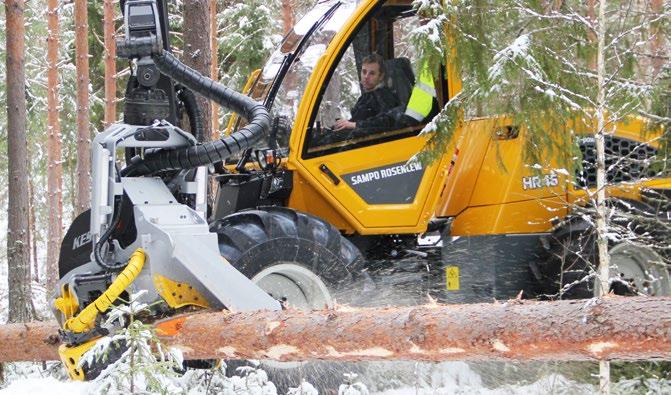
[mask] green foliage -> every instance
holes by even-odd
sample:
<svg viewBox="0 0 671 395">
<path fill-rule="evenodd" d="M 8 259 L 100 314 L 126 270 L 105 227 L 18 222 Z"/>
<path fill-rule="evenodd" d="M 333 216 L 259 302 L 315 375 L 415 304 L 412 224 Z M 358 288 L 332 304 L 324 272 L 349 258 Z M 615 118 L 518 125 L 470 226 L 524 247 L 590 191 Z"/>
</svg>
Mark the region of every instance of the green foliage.
<svg viewBox="0 0 671 395">
<path fill-rule="evenodd" d="M 170 394 L 181 392 L 181 388 L 172 381 L 178 376 L 177 371 L 182 370 L 182 357 L 179 351 L 171 349 L 165 350 L 156 335 L 154 327 L 137 320 L 136 316 L 150 307 L 136 301 L 142 293 L 133 296 L 132 300 L 126 305 L 116 307 L 110 314 L 107 320 L 107 325 L 119 325 L 123 327 L 115 335 L 103 338 L 97 342 L 95 346 L 84 355 L 81 363 L 85 363 L 91 366 L 98 364 L 107 365 L 96 380 L 94 392 L 98 394 L 119 393 L 137 393 Z M 121 357 L 111 362 L 109 356 L 112 349 L 122 350 Z M 128 326 L 125 321 L 129 320 Z"/>
<path fill-rule="evenodd" d="M 554 149 L 566 143 L 566 137 L 577 129 L 593 126 L 594 110 L 601 104 L 608 113 L 608 121 L 612 123 L 650 109 L 662 92 L 669 88 L 658 89 L 656 76 L 650 74 L 642 54 L 650 44 L 648 29 L 652 21 L 664 33 L 669 29 L 668 6 L 663 16 L 647 12 L 633 1 L 608 1 L 605 56 L 606 79 L 603 88 L 607 94 L 604 103 L 598 103 L 598 85 L 594 67 L 596 59 L 595 21 L 586 17 L 587 12 L 584 1 L 551 2 L 540 0 L 458 0 L 443 3 L 439 0 L 417 0 L 414 5 L 420 13 L 431 20 L 416 31 L 415 42 L 424 58 L 435 65 L 448 58 L 462 78 L 463 87 L 461 95 L 447 104 L 436 122 L 426 127 L 425 132 L 433 132 L 424 159 L 434 159 L 440 156 L 458 126 L 456 121 L 446 122 L 445 118 L 464 114 L 465 118 L 506 114 L 514 124 L 525 126 L 529 132 L 527 159 L 535 161 L 543 149 Z M 446 27 L 450 35 L 440 35 L 440 25 Z M 560 9 L 552 9 L 553 3 L 561 3 Z"/>
<path fill-rule="evenodd" d="M 278 28 L 278 24 L 274 21 L 271 9 L 267 3 L 254 0 L 250 2 L 241 2 L 229 6 L 219 13 L 219 29 L 218 36 L 219 52 L 218 57 L 223 83 L 236 90 L 241 90 L 251 72 L 261 66 L 280 39 Z"/>
</svg>

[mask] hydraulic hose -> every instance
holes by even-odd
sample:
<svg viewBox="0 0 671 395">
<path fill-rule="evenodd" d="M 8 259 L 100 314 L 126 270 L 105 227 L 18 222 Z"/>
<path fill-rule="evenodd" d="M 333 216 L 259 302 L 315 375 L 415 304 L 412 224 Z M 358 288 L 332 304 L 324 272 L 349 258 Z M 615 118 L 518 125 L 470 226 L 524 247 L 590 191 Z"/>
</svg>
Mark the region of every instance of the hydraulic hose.
<svg viewBox="0 0 671 395">
<path fill-rule="evenodd" d="M 135 161 L 122 170 L 122 176 L 136 176 L 152 174 L 160 171 L 188 169 L 217 163 L 251 146 L 269 131 L 271 123 L 271 118 L 266 108 L 252 99 L 204 76 L 180 62 L 174 55 L 167 51 L 162 51 L 153 57 L 154 63 L 161 72 L 194 92 L 214 101 L 221 106 L 229 109 L 241 115 L 248 121 L 248 125 L 231 134 L 215 141 L 199 144 L 195 146 L 170 150 L 161 150 L 148 153 L 143 160 Z"/>
<path fill-rule="evenodd" d="M 116 197 L 115 201 L 113 218 L 106 230 L 95 244 L 93 250 L 95 260 L 97 264 L 106 269 L 111 270 L 118 270 L 126 265 L 123 263 L 107 263 L 102 255 L 102 249 L 107 242 L 111 235 L 115 230 L 119 223 L 121 215 L 121 208 L 123 200 L 123 197 Z"/>
<path fill-rule="evenodd" d="M 145 254 L 143 249 L 138 248 L 131 256 L 124 270 L 120 272 L 116 279 L 112 283 L 108 289 L 93 302 L 84 308 L 78 315 L 67 320 L 64 325 L 64 329 L 69 330 L 75 333 L 82 333 L 92 329 L 95 324 L 98 313 L 104 313 L 121 294 L 137 277 L 143 268 L 145 261 Z"/>
<path fill-rule="evenodd" d="M 200 107 L 198 104 L 195 94 L 189 89 L 182 87 L 178 92 L 178 98 L 184 103 L 184 107 L 189 121 L 189 125 L 192 133 L 198 142 L 202 142 L 204 139 L 204 128 L 205 130 L 203 115 Z"/>
</svg>

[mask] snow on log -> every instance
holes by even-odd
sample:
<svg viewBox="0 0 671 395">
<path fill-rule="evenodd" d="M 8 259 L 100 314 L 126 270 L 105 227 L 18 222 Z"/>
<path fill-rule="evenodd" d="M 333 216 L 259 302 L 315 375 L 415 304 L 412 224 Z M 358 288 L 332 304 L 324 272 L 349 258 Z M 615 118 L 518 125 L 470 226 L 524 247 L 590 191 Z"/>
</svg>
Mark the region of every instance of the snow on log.
<svg viewBox="0 0 671 395">
<path fill-rule="evenodd" d="M 548 302 L 510 301 L 504 303 L 459 305 L 429 305 L 410 307 L 361 308 L 341 307 L 337 309 L 306 312 L 287 310 L 276 312 L 263 311 L 250 313 L 204 312 L 162 321 L 156 325 L 161 339 L 167 345 L 181 349 L 187 359 L 219 358 L 226 359 L 268 359 L 291 361 L 316 359 L 337 361 L 398 360 L 442 361 L 447 360 L 512 360 L 671 359 L 671 297 L 658 298 L 646 297 L 634 298 L 608 297 L 600 299 Z M 56 359 L 57 328 L 54 323 L 28 323 L 0 326 L 0 362 Z"/>
</svg>

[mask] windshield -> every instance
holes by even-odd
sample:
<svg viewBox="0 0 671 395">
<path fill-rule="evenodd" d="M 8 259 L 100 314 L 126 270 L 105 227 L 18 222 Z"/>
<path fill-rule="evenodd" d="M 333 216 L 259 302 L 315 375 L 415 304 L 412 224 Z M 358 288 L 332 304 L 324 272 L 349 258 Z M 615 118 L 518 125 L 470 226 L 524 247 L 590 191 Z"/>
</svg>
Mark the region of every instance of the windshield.
<svg viewBox="0 0 671 395">
<path fill-rule="evenodd" d="M 355 0 L 332 0 L 321 2 L 300 20 L 269 59 L 252 88 L 250 96 L 256 100 L 264 102 L 270 109 L 274 118 L 280 116 L 283 118 L 292 126 L 303 94 L 308 81 L 319 59 L 324 53 L 333 38 L 354 11 L 357 5 Z M 288 140 L 288 136 L 277 136 L 280 146 L 286 147 Z"/>
</svg>

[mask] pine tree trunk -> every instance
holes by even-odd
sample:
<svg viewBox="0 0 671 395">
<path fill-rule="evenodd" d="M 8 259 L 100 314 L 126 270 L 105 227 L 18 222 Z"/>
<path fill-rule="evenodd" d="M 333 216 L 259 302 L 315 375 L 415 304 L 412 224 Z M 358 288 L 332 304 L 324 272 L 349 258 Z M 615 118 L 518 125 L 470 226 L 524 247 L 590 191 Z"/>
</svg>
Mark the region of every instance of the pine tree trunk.
<svg viewBox="0 0 671 395">
<path fill-rule="evenodd" d="M 76 208 L 77 206 L 77 189 L 76 156 L 76 152 L 70 151 L 67 160 L 68 164 L 68 180 L 69 200 L 69 204 L 73 209 L 70 215 L 70 217 L 66 223 L 72 223 L 77 216 Z"/>
<path fill-rule="evenodd" d="M 38 261 L 37 256 L 37 238 L 36 219 L 34 183 L 31 176 L 29 179 L 29 232 L 28 237 L 31 250 L 32 276 L 32 281 L 38 283 L 40 282 Z M 29 174 L 34 174 L 34 169 L 29 165 Z"/>
<path fill-rule="evenodd" d="M 210 12 L 209 18 L 210 20 L 210 43 L 211 65 L 210 77 L 215 81 L 219 81 L 218 64 L 218 48 L 217 33 L 218 29 L 217 14 L 217 0 L 210 0 L 209 8 Z M 211 104 L 211 117 L 212 139 L 216 140 L 220 138 L 219 121 L 219 108 L 213 101 Z"/>
<path fill-rule="evenodd" d="M 184 45 L 183 62 L 198 71 L 204 75 L 210 75 L 211 71 L 210 34 L 210 19 L 209 0 L 191 0 L 184 6 Z M 208 141 L 212 139 L 211 132 L 211 125 L 210 104 L 208 100 L 199 96 L 198 102 L 203 114 L 203 123 L 205 126 L 204 139 Z"/>
<path fill-rule="evenodd" d="M 108 126 L 116 121 L 116 49 L 114 19 L 114 8 L 113 0 L 104 0 L 104 44 L 105 76 L 104 80 L 105 94 L 105 99 L 104 127 Z"/>
<path fill-rule="evenodd" d="M 9 322 L 22 322 L 31 320 L 31 289 L 29 239 L 29 197 L 26 119 L 25 76 L 25 27 L 24 14 L 25 2 L 21 0 L 5 0 L 6 28 L 7 134 L 8 164 L 8 225 L 7 248 L 9 305 L 8 318 Z"/>
<path fill-rule="evenodd" d="M 293 0 L 282 0 L 281 4 L 282 8 L 282 12 L 283 32 L 285 35 L 293 28 L 294 22 L 294 17 Z"/>
<path fill-rule="evenodd" d="M 48 60 L 47 77 L 47 104 L 48 108 L 47 121 L 47 132 L 48 136 L 47 143 L 47 205 L 48 215 L 46 277 L 46 285 L 49 293 L 53 290 L 58 279 L 58 262 L 60 246 L 62 235 L 62 220 L 63 202 L 62 193 L 63 175 L 61 137 L 59 114 L 58 62 L 59 56 L 59 27 L 58 0 L 48 0 L 48 21 L 47 56 Z"/>
<path fill-rule="evenodd" d="M 77 80 L 77 183 L 76 213 L 79 214 L 88 209 L 90 204 L 90 145 L 91 139 L 89 109 L 89 64 L 87 0 L 74 0 L 75 8 L 74 12 L 75 22 L 75 44 Z"/>
</svg>

